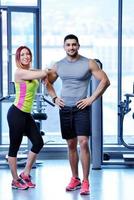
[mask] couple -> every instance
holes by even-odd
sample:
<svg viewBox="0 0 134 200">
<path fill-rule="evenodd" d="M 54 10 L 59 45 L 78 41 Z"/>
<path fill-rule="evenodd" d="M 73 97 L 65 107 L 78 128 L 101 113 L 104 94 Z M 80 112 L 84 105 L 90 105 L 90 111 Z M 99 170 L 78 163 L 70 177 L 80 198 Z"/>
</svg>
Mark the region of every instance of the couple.
<svg viewBox="0 0 134 200">
<path fill-rule="evenodd" d="M 35 186 L 31 179 L 30 172 L 37 155 L 43 146 L 43 140 L 30 113 L 32 108 L 34 97 L 37 89 L 38 83 L 37 79 L 42 79 L 47 89 L 49 94 L 52 98 L 52 100 L 56 105 L 60 107 L 59 112 L 60 117 L 61 131 L 63 139 L 66 139 L 68 147 L 68 153 L 70 165 L 72 173 L 72 178 L 66 188 L 66 191 L 72 191 L 80 188 L 80 195 L 88 195 L 90 192 L 89 180 L 90 162 L 89 137 L 91 135 L 89 119 L 90 106 L 96 99 L 102 95 L 110 84 L 109 80 L 105 72 L 99 68 L 97 64 L 93 59 L 89 59 L 83 56 L 78 53 L 80 46 L 77 36 L 71 34 L 64 37 L 64 49 L 66 53 L 66 57 L 56 63 L 49 71 L 45 70 L 31 70 L 32 55 L 30 49 L 26 47 L 21 47 L 16 50 L 16 59 L 17 69 L 15 73 L 15 78 L 16 96 L 14 104 L 10 108 L 7 116 L 9 125 L 10 139 L 10 145 L 9 149 L 8 160 L 13 178 L 12 185 L 13 188 L 24 189 Z M 17 162 L 16 158 L 22 139 L 24 132 L 31 141 L 33 145 L 29 153 L 26 165 L 22 173 L 18 177 L 17 170 Z M 100 81 L 98 87 L 91 96 L 87 97 L 88 87 L 90 79 L 92 75 L 98 80 Z M 52 85 L 59 76 L 62 81 L 62 88 L 60 97 L 57 96 L 53 86 Z M 78 167 L 79 155 L 77 149 L 78 142 L 80 147 L 80 156 L 83 172 L 82 183 L 79 177 Z"/>
</svg>

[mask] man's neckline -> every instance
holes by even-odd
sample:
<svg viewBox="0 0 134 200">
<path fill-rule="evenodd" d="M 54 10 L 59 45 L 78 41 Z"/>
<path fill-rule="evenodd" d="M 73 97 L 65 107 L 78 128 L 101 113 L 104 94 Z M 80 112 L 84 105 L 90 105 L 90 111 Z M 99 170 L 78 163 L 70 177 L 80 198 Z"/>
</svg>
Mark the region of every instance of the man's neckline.
<svg viewBox="0 0 134 200">
<path fill-rule="evenodd" d="M 67 56 L 66 59 L 67 61 L 71 63 L 77 62 L 80 58 L 80 55 L 77 55 L 79 56 L 74 59 L 69 59 Z"/>
</svg>

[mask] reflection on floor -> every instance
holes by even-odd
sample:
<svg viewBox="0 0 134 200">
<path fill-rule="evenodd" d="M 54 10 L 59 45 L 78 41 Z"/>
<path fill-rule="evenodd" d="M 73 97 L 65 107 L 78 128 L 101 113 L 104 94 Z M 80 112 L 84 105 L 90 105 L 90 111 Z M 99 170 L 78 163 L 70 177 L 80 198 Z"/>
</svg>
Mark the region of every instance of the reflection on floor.
<svg viewBox="0 0 134 200">
<path fill-rule="evenodd" d="M 7 167 L 0 168 L 0 200 L 58 200 L 134 200 L 134 172 L 133 168 L 125 168 L 117 166 L 115 167 L 111 166 L 100 170 L 92 170 L 91 168 L 90 178 L 91 190 L 91 194 L 87 196 L 80 196 L 79 190 L 71 192 L 66 192 L 65 187 L 70 179 L 70 171 L 69 164 L 67 160 L 47 160 L 32 170 L 31 174 L 33 178 L 37 185 L 35 189 L 29 189 L 24 191 L 12 189 L 10 185 L 11 183 L 11 176 L 9 168 Z M 80 165 L 80 176 L 82 179 L 81 167 Z M 22 168 L 19 168 L 19 174 L 22 170 Z"/>
</svg>

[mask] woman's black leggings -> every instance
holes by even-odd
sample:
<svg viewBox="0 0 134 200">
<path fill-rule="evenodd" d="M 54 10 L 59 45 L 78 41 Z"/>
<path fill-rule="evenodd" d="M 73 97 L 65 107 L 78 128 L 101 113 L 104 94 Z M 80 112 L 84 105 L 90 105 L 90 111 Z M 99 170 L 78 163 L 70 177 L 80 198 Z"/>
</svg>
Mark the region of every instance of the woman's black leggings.
<svg viewBox="0 0 134 200">
<path fill-rule="evenodd" d="M 16 157 L 20 146 L 22 141 L 23 135 L 26 135 L 30 140 L 32 144 L 32 146 L 31 151 L 38 154 L 41 149 L 43 146 L 44 145 L 42 137 L 38 128 L 31 114 L 32 113 L 26 113 L 18 109 L 16 106 L 12 105 L 9 109 L 7 114 L 7 118 L 9 127 L 9 134 L 10 142 L 9 151 L 8 155 L 12 157 Z"/>
</svg>

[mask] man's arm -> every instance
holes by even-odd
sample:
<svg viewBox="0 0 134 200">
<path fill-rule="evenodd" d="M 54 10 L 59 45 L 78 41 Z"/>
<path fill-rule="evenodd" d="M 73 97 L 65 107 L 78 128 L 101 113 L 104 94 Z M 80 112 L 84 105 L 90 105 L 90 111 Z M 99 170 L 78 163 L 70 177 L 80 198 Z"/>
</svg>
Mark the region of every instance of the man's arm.
<svg viewBox="0 0 134 200">
<path fill-rule="evenodd" d="M 52 69 L 48 69 L 48 72 L 47 77 L 48 78 L 44 79 L 44 83 L 50 96 L 51 96 L 52 100 L 56 97 L 57 97 L 56 92 L 52 84 L 55 82 L 58 77 L 58 74 L 57 76 L 55 65 Z"/>
<path fill-rule="evenodd" d="M 52 99 L 53 100 L 56 96 L 57 98 L 56 92 L 53 86 L 48 80 L 47 78 L 44 82 L 45 87 L 46 86 L 48 93 Z"/>
<path fill-rule="evenodd" d="M 48 75 L 46 80 L 45 81 L 45 85 L 47 89 L 49 95 L 51 96 L 53 103 L 57 104 L 59 106 L 63 107 L 64 105 L 64 103 L 62 99 L 58 97 L 55 90 L 53 86 L 53 83 L 57 80 L 58 76 L 56 71 L 56 67 L 52 67 L 54 68 L 48 70 Z"/>
<path fill-rule="evenodd" d="M 98 80 L 100 81 L 98 86 L 90 98 L 92 98 L 93 103 L 98 97 L 102 96 L 102 95 L 110 84 L 110 82 L 105 72 L 101 69 L 100 68 L 97 63 L 93 60 L 92 61 L 91 59 L 89 64 L 92 75 Z"/>
<path fill-rule="evenodd" d="M 48 81 L 52 84 L 57 80 L 58 76 L 56 66 L 57 65 L 53 66 L 53 68 L 49 69 L 48 70 Z"/>
<path fill-rule="evenodd" d="M 102 95 L 110 84 L 110 82 L 105 72 L 101 69 L 100 68 L 97 63 L 93 60 L 90 60 L 89 63 L 89 69 L 94 77 L 98 80 L 100 81 L 98 86 L 91 96 L 86 98 L 87 99 L 83 99 L 77 102 L 77 107 L 81 109 L 85 108 L 87 106 L 92 104 L 95 100 L 101 96 L 102 96 Z"/>
</svg>

